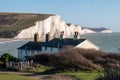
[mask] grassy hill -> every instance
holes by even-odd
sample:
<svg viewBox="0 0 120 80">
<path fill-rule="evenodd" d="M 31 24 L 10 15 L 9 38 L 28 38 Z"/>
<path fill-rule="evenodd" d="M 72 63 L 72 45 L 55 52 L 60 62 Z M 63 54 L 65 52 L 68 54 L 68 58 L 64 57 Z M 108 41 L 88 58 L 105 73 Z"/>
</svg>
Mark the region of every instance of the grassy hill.
<svg viewBox="0 0 120 80">
<path fill-rule="evenodd" d="M 34 25 L 36 21 L 44 20 L 45 19 L 49 17 L 50 16 L 52 16 L 52 14 L 39 14 L 25 13 L 10 13 L 0 12 L 0 38 L 12 38 L 16 35 L 23 29 L 25 29 L 29 27 Z"/>
</svg>

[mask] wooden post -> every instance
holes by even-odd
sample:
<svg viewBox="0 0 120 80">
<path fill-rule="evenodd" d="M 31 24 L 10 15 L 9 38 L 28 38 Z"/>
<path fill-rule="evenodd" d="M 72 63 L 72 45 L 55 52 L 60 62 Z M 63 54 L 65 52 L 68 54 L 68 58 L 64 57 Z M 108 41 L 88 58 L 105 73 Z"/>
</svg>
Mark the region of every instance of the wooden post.
<svg viewBox="0 0 120 80">
<path fill-rule="evenodd" d="M 22 67 L 22 62 L 20 62 L 20 70 L 24 69 Z"/>
<path fill-rule="evenodd" d="M 27 63 L 27 68 L 29 68 L 29 60 Z"/>
</svg>

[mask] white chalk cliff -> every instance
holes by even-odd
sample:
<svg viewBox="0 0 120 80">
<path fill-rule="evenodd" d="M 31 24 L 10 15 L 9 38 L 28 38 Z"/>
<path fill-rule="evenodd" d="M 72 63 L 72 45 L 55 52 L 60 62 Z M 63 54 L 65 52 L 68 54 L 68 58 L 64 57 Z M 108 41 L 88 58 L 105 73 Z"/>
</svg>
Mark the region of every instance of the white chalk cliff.
<svg viewBox="0 0 120 80">
<path fill-rule="evenodd" d="M 46 34 L 46 33 L 50 32 L 51 36 L 56 37 L 58 37 L 60 34 L 60 32 L 64 31 L 64 37 L 69 37 L 75 34 L 73 33 L 76 31 L 80 32 L 79 33 L 79 34 L 83 34 L 82 33 L 81 27 L 76 25 L 72 24 L 68 26 L 65 22 L 61 20 L 60 16 L 56 15 L 55 16 L 51 16 L 46 19 L 42 21 L 37 21 L 35 25 L 21 31 L 20 32 L 15 38 L 33 38 L 35 33 L 38 32 L 40 37 L 44 37 Z"/>
<path fill-rule="evenodd" d="M 33 38 L 35 33 L 38 32 L 39 33 L 39 37 L 45 37 L 46 33 L 50 32 L 51 36 L 54 37 L 58 37 L 60 34 L 60 32 L 64 31 L 64 37 L 72 37 L 73 36 L 75 31 L 79 32 L 79 34 L 91 33 L 95 33 L 96 32 L 88 29 L 82 29 L 81 26 L 76 25 L 72 24 L 68 25 L 63 21 L 61 19 L 59 15 L 53 15 L 55 16 L 51 16 L 42 21 L 37 21 L 35 25 L 21 31 L 20 32 L 15 38 Z M 102 31 L 105 32 L 107 31 Z M 109 30 L 108 32 L 110 32 Z"/>
</svg>

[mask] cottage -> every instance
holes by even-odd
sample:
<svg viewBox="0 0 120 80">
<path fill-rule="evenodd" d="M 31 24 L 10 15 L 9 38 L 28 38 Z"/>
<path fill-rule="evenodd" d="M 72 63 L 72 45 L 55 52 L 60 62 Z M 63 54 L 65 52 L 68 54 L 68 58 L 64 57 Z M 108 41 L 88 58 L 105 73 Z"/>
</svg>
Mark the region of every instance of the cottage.
<svg viewBox="0 0 120 80">
<path fill-rule="evenodd" d="M 67 45 L 74 46 L 74 48 L 78 48 L 91 49 L 99 50 L 99 47 L 98 47 L 88 40 L 86 39 L 79 39 L 78 36 L 78 32 L 75 32 L 74 38 L 63 38 L 64 34 L 64 32 L 61 32 L 60 37 L 61 38 L 55 38 L 51 40 L 50 41 L 50 37 L 49 33 L 47 34 L 46 35 L 46 41 L 44 42 L 39 42 L 39 37 L 37 32 L 35 35 L 35 37 L 33 42 L 31 41 L 22 46 L 18 48 L 18 55 L 19 59 L 23 60 L 24 61 L 26 60 L 25 56 L 29 56 L 36 53 L 55 53 L 60 51 L 63 47 Z"/>
</svg>

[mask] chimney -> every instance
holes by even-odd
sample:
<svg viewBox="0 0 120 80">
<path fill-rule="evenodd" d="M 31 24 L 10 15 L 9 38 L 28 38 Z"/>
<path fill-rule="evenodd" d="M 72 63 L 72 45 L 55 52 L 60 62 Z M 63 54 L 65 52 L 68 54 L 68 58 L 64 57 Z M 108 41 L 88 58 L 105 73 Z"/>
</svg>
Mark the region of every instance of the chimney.
<svg viewBox="0 0 120 80">
<path fill-rule="evenodd" d="M 34 34 L 34 42 L 39 42 L 39 36 L 38 32 Z"/>
<path fill-rule="evenodd" d="M 49 31 L 46 35 L 46 42 L 50 41 L 50 34 Z"/>
<path fill-rule="evenodd" d="M 64 32 L 63 30 L 60 34 L 60 40 L 63 39 Z"/>
<path fill-rule="evenodd" d="M 79 32 L 73 32 L 75 33 L 74 36 L 74 40 L 80 39 L 79 38 Z"/>
</svg>

